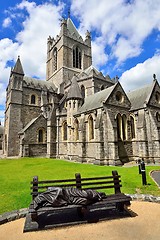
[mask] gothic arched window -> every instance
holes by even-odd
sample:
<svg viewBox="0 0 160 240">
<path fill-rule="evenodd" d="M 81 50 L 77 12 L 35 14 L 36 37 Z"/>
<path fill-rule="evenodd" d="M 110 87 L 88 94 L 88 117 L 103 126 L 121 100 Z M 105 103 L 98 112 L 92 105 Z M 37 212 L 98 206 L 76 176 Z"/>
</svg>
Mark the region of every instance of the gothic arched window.
<svg viewBox="0 0 160 240">
<path fill-rule="evenodd" d="M 156 119 L 159 123 L 160 121 L 160 113 L 158 111 L 156 114 Z"/>
<path fill-rule="evenodd" d="M 127 138 L 127 119 L 126 115 L 121 116 L 119 113 L 117 116 L 117 136 L 119 140 L 126 140 Z"/>
<path fill-rule="evenodd" d="M 133 117 L 131 115 L 130 119 L 131 129 L 131 137 L 132 139 L 135 138 L 135 122 Z"/>
<path fill-rule="evenodd" d="M 122 118 L 122 128 L 123 136 L 123 140 L 126 140 L 127 138 L 127 120 L 126 115 L 123 115 Z"/>
<path fill-rule="evenodd" d="M 76 46 L 76 47 L 73 48 L 73 67 L 81 69 L 81 64 L 82 54 L 80 49 Z"/>
<path fill-rule="evenodd" d="M 44 130 L 43 129 L 39 129 L 38 132 L 38 143 L 43 143 L 44 141 Z"/>
<path fill-rule="evenodd" d="M 75 141 L 79 140 L 79 122 L 76 118 L 74 123 L 75 137 Z"/>
<path fill-rule="evenodd" d="M 94 122 L 92 116 L 90 115 L 88 119 L 89 129 L 89 140 L 94 139 Z"/>
<path fill-rule="evenodd" d="M 57 48 L 55 47 L 53 51 L 53 71 L 56 71 L 57 69 Z"/>
<path fill-rule="evenodd" d="M 67 122 L 65 122 L 67 121 L 63 122 L 62 127 L 62 137 L 65 142 L 67 139 Z"/>
<path fill-rule="evenodd" d="M 101 90 L 104 90 L 105 88 L 103 84 L 101 87 Z"/>
<path fill-rule="evenodd" d="M 31 104 L 35 104 L 36 102 L 36 98 L 34 94 L 33 95 L 32 93 L 31 98 L 30 100 Z"/>
<path fill-rule="evenodd" d="M 81 85 L 81 93 L 83 100 L 85 97 L 85 89 L 84 85 Z"/>
<path fill-rule="evenodd" d="M 117 135 L 118 139 L 121 139 L 122 141 L 122 119 L 120 114 L 118 114 L 117 117 Z"/>
</svg>

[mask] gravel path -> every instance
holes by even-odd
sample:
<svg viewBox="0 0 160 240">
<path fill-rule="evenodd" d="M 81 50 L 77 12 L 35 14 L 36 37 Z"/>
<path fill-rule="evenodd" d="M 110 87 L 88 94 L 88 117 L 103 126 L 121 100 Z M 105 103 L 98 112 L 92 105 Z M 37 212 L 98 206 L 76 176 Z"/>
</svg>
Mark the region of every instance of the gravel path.
<svg viewBox="0 0 160 240">
<path fill-rule="evenodd" d="M 23 228 L 25 219 L 21 219 L 11 222 L 5 224 L 0 226 L 0 239 L 5 240 L 67 240 L 114 240 L 160 240 L 160 226 L 159 222 L 160 216 L 160 204 L 154 203 L 133 201 L 131 205 L 131 210 L 137 214 L 137 217 L 132 217 L 101 222 L 89 224 L 80 225 L 72 227 L 68 227 L 50 230 L 37 232 L 23 233 Z"/>
</svg>

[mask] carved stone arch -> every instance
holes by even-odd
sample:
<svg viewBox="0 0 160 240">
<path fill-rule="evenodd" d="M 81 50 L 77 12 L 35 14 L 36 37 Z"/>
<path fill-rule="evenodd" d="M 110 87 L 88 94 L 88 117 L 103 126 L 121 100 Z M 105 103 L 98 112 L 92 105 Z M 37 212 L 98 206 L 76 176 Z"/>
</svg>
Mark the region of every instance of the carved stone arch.
<svg viewBox="0 0 160 240">
<path fill-rule="evenodd" d="M 77 47 L 82 51 L 81 45 L 77 42 L 78 43 L 74 43 L 72 46 L 72 50 L 73 49 Z"/>
<path fill-rule="evenodd" d="M 160 122 L 160 112 L 156 112 L 155 115 L 157 122 Z"/>
<path fill-rule="evenodd" d="M 44 143 L 45 141 L 45 137 L 46 133 L 44 128 L 38 128 L 37 133 L 37 142 L 40 143 Z"/>
<path fill-rule="evenodd" d="M 105 87 L 103 83 L 100 87 L 100 89 L 101 91 L 105 89 Z"/>
<path fill-rule="evenodd" d="M 33 93 L 31 93 L 29 99 L 29 104 L 33 105 L 37 105 L 38 99 L 38 98 L 37 94 Z"/>
</svg>

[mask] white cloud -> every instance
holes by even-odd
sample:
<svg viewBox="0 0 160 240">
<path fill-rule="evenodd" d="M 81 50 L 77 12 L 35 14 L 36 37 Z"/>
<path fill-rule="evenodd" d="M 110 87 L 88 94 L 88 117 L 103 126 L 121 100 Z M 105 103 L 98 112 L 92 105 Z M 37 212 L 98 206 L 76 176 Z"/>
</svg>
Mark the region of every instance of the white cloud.
<svg viewBox="0 0 160 240">
<path fill-rule="evenodd" d="M 20 5 L 16 6 L 21 9 L 27 9 L 29 16 L 23 23 L 24 29 L 18 33 L 16 38 L 20 45 L 18 52 L 18 55 L 20 55 L 24 66 L 25 73 L 28 75 L 35 75 L 41 78 L 45 79 L 45 67 L 47 47 L 46 45 L 48 36 L 51 34 L 54 36 L 59 33 L 59 25 L 60 13 L 63 6 L 54 6 L 50 4 L 38 5 L 38 6 L 34 4 L 27 1 L 23 1 Z"/>
<path fill-rule="evenodd" d="M 0 69 L 1 73 L 0 78 L 0 82 L 6 83 L 8 80 L 10 68 L 7 67 L 7 62 L 12 60 L 16 61 L 18 55 L 20 55 L 24 70 L 26 74 L 30 76 L 35 75 L 41 78 L 45 78 L 46 47 L 47 39 L 50 34 L 56 35 L 59 31 L 59 25 L 60 13 L 62 9 L 63 5 L 55 6 L 50 4 L 36 5 L 34 2 L 22 1 L 23 2 L 12 9 L 13 11 L 12 16 L 16 16 L 16 20 L 20 21 L 21 12 L 25 9 L 28 13 L 28 17 L 22 22 L 23 28 L 21 32 L 17 33 L 16 39 L 14 40 L 7 38 L 0 40 Z M 14 14 L 18 10 L 19 15 Z"/>
<path fill-rule="evenodd" d="M 0 97 L 0 105 L 4 105 L 5 103 L 6 92 L 5 91 L 6 89 L 5 84 L 0 83 L 0 94 L 1 92 Z"/>
<path fill-rule="evenodd" d="M 18 55 L 20 55 L 24 71 L 26 75 L 31 76 L 36 76 L 42 79 L 45 79 L 45 73 L 46 65 L 45 67 L 46 57 L 46 47 L 47 39 L 49 35 L 55 36 L 59 33 L 60 27 L 59 25 L 61 16 L 61 12 L 63 8 L 63 3 L 56 5 L 49 3 L 38 5 L 37 6 L 35 2 L 24 1 L 12 8 L 6 11 L 6 14 L 10 14 L 10 18 L 4 19 L 3 24 L 4 27 L 9 27 L 11 19 L 15 20 L 19 23 L 21 23 L 22 30 L 18 33 L 17 32 L 16 38 L 12 40 L 8 38 L 1 39 L 0 42 L 0 92 L 0 105 L 4 106 L 5 103 L 6 87 L 8 83 L 10 71 L 10 67 L 8 66 L 8 62 L 16 61 Z M 28 13 L 24 15 L 24 9 Z"/>
<path fill-rule="evenodd" d="M 0 110 L 0 121 L 1 125 L 5 126 L 4 125 L 4 111 L 2 110 Z"/>
<path fill-rule="evenodd" d="M 7 67 L 3 64 L 5 63 L 0 62 L 0 74 L 1 72 L 0 77 L 0 84 L 4 84 L 5 87 L 4 88 L 7 86 L 8 81 L 11 68 L 9 67 Z M 1 94 L 0 97 L 1 99 Z"/>
<path fill-rule="evenodd" d="M 16 7 L 19 9 L 23 10 L 25 7 L 29 13 L 31 11 L 35 8 L 36 8 L 36 3 L 34 2 L 28 2 L 27 0 L 23 0 L 19 5 L 18 3 Z"/>
<path fill-rule="evenodd" d="M 8 38 L 3 38 L 5 39 L 0 40 L 0 62 L 7 63 L 7 61 L 12 60 L 14 58 L 15 58 L 16 53 L 18 49 L 19 45 L 17 42 L 13 42 L 12 40 Z"/>
<path fill-rule="evenodd" d="M 108 61 L 108 56 L 105 52 L 105 43 L 103 39 L 101 38 L 97 38 L 96 40 L 92 42 L 92 49 L 93 65 L 98 68 Z"/>
<path fill-rule="evenodd" d="M 141 53 L 142 49 L 141 50 L 140 45 L 134 45 L 133 43 L 122 37 L 120 38 L 119 38 L 116 44 L 117 45 L 114 45 L 112 49 L 113 55 L 114 56 L 118 59 L 117 64 L 122 62 L 129 58 L 138 56 Z"/>
<path fill-rule="evenodd" d="M 117 60 L 118 65 L 126 60 L 126 59 L 137 56 L 142 52 L 142 45 L 144 41 L 155 29 L 160 31 L 160 0 L 146 0 L 148 1 L 140 0 L 136 0 L 129 3 L 123 0 L 105 1 L 107 0 L 89 0 L 85 1 L 85 0 L 78 1 L 72 0 L 72 11 L 79 17 L 81 22 L 80 27 L 81 31 L 92 30 L 96 30 L 98 34 L 98 38 L 101 37 L 106 41 L 106 45 L 109 45 L 111 48 L 111 57 L 115 57 Z"/>
<path fill-rule="evenodd" d="M 7 38 L 0 40 L 0 61 L 1 73 L 6 71 L 7 66 L 7 62 L 12 60 L 16 61 L 18 55 L 20 55 L 24 70 L 26 75 L 33 76 L 37 76 L 41 78 L 45 78 L 45 68 L 47 46 L 46 45 L 48 36 L 51 34 L 54 36 L 59 33 L 59 20 L 61 16 L 61 12 L 63 7 L 63 4 L 56 6 L 48 3 L 41 5 L 37 5 L 33 2 L 23 1 L 21 3 L 12 9 L 12 19 L 14 15 L 17 21 L 22 21 L 22 29 L 16 36 L 16 40 L 12 40 Z M 23 21 L 20 17 L 23 15 L 20 11 L 24 12 L 22 11 L 25 10 L 29 13 Z M 6 82 L 2 75 L 0 77 L 0 81 Z M 18 11 L 18 15 L 15 15 L 16 11 Z"/>
<path fill-rule="evenodd" d="M 7 86 L 10 72 L 11 68 L 7 66 L 7 62 L 9 61 L 13 61 L 14 57 L 15 58 L 17 50 L 19 46 L 18 43 L 15 43 L 11 40 L 7 38 L 3 38 L 5 39 L 0 40 L 0 74 L 1 72 L 0 77 L 0 106 L 1 104 L 4 105 L 5 103 L 5 98 L 6 92 L 5 94 L 6 86 Z"/>
<path fill-rule="evenodd" d="M 5 18 L 3 22 L 2 27 L 6 28 L 10 26 L 12 22 L 11 18 L 7 17 L 8 18 Z"/>
<path fill-rule="evenodd" d="M 148 59 L 142 63 L 137 64 L 136 66 L 125 72 L 124 72 L 119 80 L 126 91 L 129 91 L 143 86 L 143 85 L 151 83 L 151 82 L 153 78 L 153 74 L 157 74 L 156 75 L 157 80 L 160 80 L 160 52 L 159 54 L 157 53 L 156 55 L 151 58 Z"/>
</svg>

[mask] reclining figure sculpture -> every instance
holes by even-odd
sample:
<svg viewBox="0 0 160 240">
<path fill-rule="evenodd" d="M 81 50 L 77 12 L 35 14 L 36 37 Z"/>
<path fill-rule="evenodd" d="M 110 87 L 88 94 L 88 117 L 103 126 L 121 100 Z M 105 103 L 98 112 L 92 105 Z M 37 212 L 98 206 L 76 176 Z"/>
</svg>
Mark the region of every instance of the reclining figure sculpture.
<svg viewBox="0 0 160 240">
<path fill-rule="evenodd" d="M 50 187 L 44 192 L 39 194 L 33 201 L 33 205 L 35 210 L 39 209 L 40 207 L 45 206 L 52 205 L 50 206 L 56 207 L 70 205 L 86 205 L 94 203 L 100 201 L 104 198 L 106 197 L 105 193 L 95 191 L 90 189 L 82 190 L 75 188 L 70 187 L 66 188 L 54 187 Z"/>
</svg>

